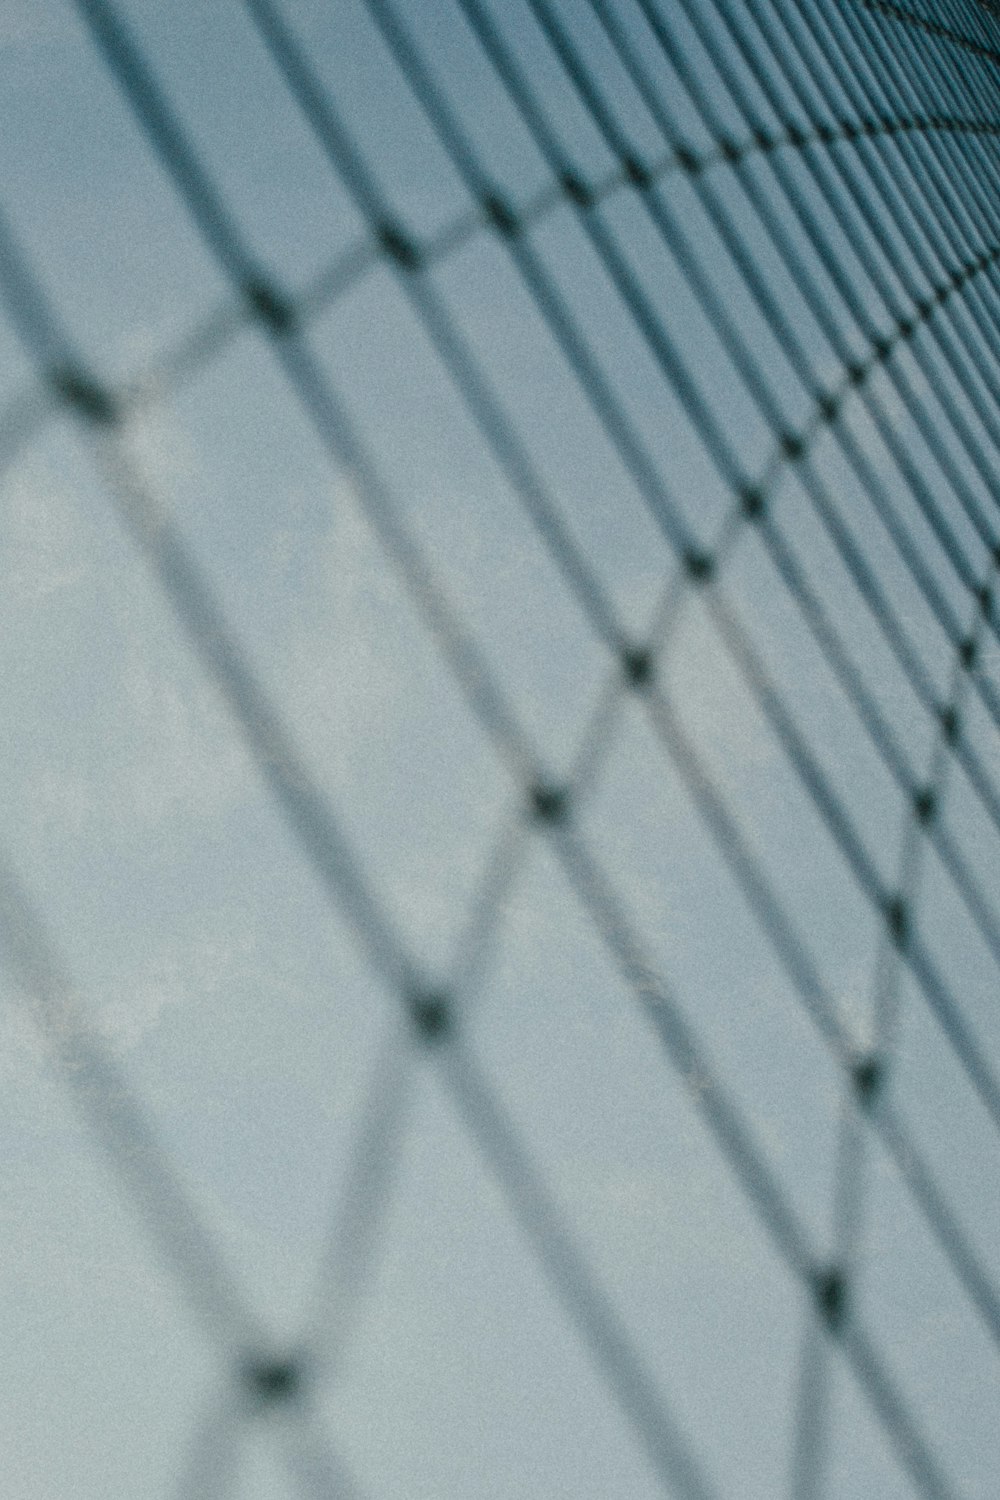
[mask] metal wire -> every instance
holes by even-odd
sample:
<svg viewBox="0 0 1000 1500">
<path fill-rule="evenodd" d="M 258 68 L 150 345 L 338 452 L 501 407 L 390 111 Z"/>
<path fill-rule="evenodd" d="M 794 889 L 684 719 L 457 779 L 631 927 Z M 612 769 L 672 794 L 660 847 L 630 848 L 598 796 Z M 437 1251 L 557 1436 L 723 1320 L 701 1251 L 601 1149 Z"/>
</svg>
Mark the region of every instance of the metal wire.
<svg viewBox="0 0 1000 1500">
<path fill-rule="evenodd" d="M 299 96 L 307 100 L 311 116 L 318 117 L 322 135 L 348 167 L 347 176 L 359 200 L 372 215 L 375 223 L 385 222 L 383 205 L 347 135 L 271 7 L 262 0 L 252 0 L 251 9 L 265 24 L 264 36 L 272 47 L 278 43 L 283 67 L 297 83 Z M 745 884 L 750 876 L 758 904 L 769 914 L 777 908 L 766 881 L 734 832 L 735 820 L 724 811 L 711 783 L 689 744 L 683 757 L 678 756 L 678 732 L 667 730 L 666 710 L 654 684 L 648 684 L 643 696 L 653 707 L 653 721 L 675 761 L 682 757 L 687 778 L 700 789 L 702 803 L 711 807 L 711 822 L 725 857 L 736 866 L 738 878 Z M 443 318 L 437 302 L 427 302 L 426 293 L 416 301 L 460 384 L 473 387 L 473 411 L 481 417 L 485 409 L 487 436 L 503 461 L 513 451 L 515 463 L 506 465 L 516 489 L 523 494 L 524 466 L 518 460 L 518 450 L 491 395 L 460 345 L 455 357 L 455 334 Z M 809 768 L 812 788 L 826 817 L 847 841 L 848 854 L 864 882 L 874 879 L 869 860 L 845 823 L 843 810 L 838 806 L 807 748 L 803 745 L 782 704 L 776 707 L 773 685 L 763 693 L 763 700 L 794 758 Z M 990 1104 L 997 1096 L 989 1070 L 985 1068 L 954 1004 L 939 977 L 922 956 L 915 966 L 920 982 L 930 986 L 930 1000 L 976 1086 Z M 584 571 L 567 565 L 565 545 L 552 527 L 541 526 L 543 539 L 554 549 L 559 566 L 577 583 Z M 486 721 L 503 748 L 510 733 L 508 711 L 497 708 L 493 694 Z M 996 1299 L 987 1291 L 988 1281 L 981 1271 L 970 1280 L 977 1301 L 991 1310 L 993 1328 L 1000 1327 L 995 1315 Z M 531 505 L 548 504 L 529 471 L 527 490 Z M 534 758 L 524 747 L 521 731 L 515 730 L 517 759 L 530 767 Z M 758 689 L 762 680 L 760 664 L 751 652 L 751 680 L 755 670 Z M 595 607 L 584 582 L 583 601 L 593 621 Z M 405 281 L 415 280 L 416 267 L 402 266 Z M 536 762 L 532 773 L 536 785 L 546 784 Z M 713 590 L 709 591 L 716 611 L 725 609 Z M 960 1258 L 961 1275 L 973 1257 L 969 1253 Z M 400 557 L 413 555 L 409 542 L 399 551 Z M 770 930 L 787 932 L 770 916 Z M 602 610 L 598 604 L 596 626 L 601 633 Z M 891 900 L 886 892 L 877 897 L 887 908 Z M 328 398 L 312 396 L 322 410 Z M 729 631 L 740 634 L 725 612 Z M 840 1054 L 845 1057 L 848 1049 L 840 1038 Z M 740 641 L 739 650 L 746 653 L 746 641 Z M 449 638 L 454 639 L 457 630 L 449 627 Z M 946 1244 L 954 1237 L 945 1233 Z M 612 636 L 621 634 L 612 626 Z"/>
<path fill-rule="evenodd" d="M 474 206 L 426 241 L 404 224 L 274 0 L 242 0 L 269 54 L 366 224 L 365 234 L 305 289 L 293 293 L 249 251 L 243 232 L 112 0 L 73 0 L 107 66 L 231 287 L 232 299 L 164 356 L 112 390 L 94 380 L 9 228 L 0 221 L 0 293 L 45 387 L 17 395 L 0 420 L 0 470 L 59 412 L 71 412 L 87 436 L 122 524 L 161 583 L 302 850 L 404 1018 L 378 1067 L 299 1344 L 284 1356 L 241 1301 L 129 1091 L 70 1004 L 40 926 L 12 875 L 0 890 L 0 939 L 56 1050 L 72 1047 L 82 1101 L 164 1258 L 207 1324 L 218 1331 L 244 1404 L 210 1408 L 182 1479 L 182 1496 L 221 1491 L 234 1474 L 235 1433 L 251 1399 L 288 1411 L 286 1461 L 303 1494 L 353 1493 L 356 1485 L 319 1433 L 310 1404 L 313 1380 L 337 1370 L 375 1258 L 405 1120 L 413 1049 L 432 1057 L 459 1115 L 667 1492 L 707 1500 L 718 1491 L 599 1280 L 464 1032 L 463 1008 L 488 971 L 534 831 L 547 838 L 575 895 L 791 1274 L 808 1292 L 791 1475 L 795 1500 L 822 1494 L 829 1446 L 828 1358 L 837 1346 L 919 1494 L 939 1500 L 958 1494 L 849 1295 L 861 1256 L 868 1143 L 887 1153 L 983 1325 L 1000 1346 L 1000 1295 L 890 1096 L 901 974 L 910 973 L 979 1100 L 1000 1130 L 1000 1081 L 918 921 L 923 859 L 933 849 L 993 960 L 1000 965 L 1000 914 L 942 813 L 950 771 L 959 773 L 1000 836 L 1000 793 L 962 721 L 969 694 L 1000 728 L 1000 690 L 981 665 L 987 636 L 1000 641 L 994 578 L 1000 557 L 995 485 L 1000 446 L 996 214 L 982 183 L 1000 184 L 995 101 L 977 80 L 957 88 L 936 44 L 959 47 L 984 68 L 1000 61 L 983 16 L 979 39 L 960 28 L 892 4 L 735 9 L 725 0 L 678 6 L 748 131 L 734 140 L 654 0 L 636 0 L 649 33 L 713 144 L 695 152 L 617 4 L 588 3 L 665 143 L 662 157 L 639 152 L 572 31 L 549 0 L 525 0 L 544 40 L 615 162 L 604 178 L 591 181 L 569 154 L 484 0 L 455 2 L 546 164 L 550 182 L 518 206 L 492 180 L 392 0 L 363 1 Z M 508 778 L 514 799 L 469 905 L 448 986 L 426 973 L 233 633 L 183 535 L 127 450 L 130 416 L 188 380 L 248 328 L 263 336 L 336 469 L 347 476 L 376 537 Z M 610 666 L 568 778 L 554 776 L 508 698 L 491 659 L 453 605 L 306 338 L 310 321 L 379 266 L 387 265 Z M 581 815 L 629 701 L 639 705 L 798 998 L 846 1075 L 829 1260 L 817 1254 L 786 1190 L 649 951 L 636 918 L 584 834 Z M 647 633 L 635 638 L 435 281 L 435 270 L 478 234 L 494 235 L 668 547 L 674 566 Z M 695 596 L 866 902 L 882 923 L 867 1050 L 844 1027 L 797 923 L 691 735 L 660 673 L 684 604 Z M 859 819 L 836 786 L 726 587 L 742 542 L 759 549 L 901 797 L 904 838 L 892 885 L 884 879 Z M 532 236 L 537 225 L 568 206 L 729 498 L 712 547 L 706 551 Z M 769 433 L 772 456 L 753 474 L 602 207 L 620 193 L 633 194 Z M 923 710 L 933 743 L 924 775 L 823 600 L 775 502 L 792 477 Z M 943 699 L 817 461 L 821 438 L 834 444 L 950 646 L 951 683 Z M 753 347 L 663 187 L 672 176 L 689 187 L 810 405 L 807 421 L 790 424 L 779 385 Z M 716 179 L 735 183 L 840 369 L 833 383 L 822 373 Z M 868 295 L 827 243 L 811 194 L 846 226 Z M 903 88 L 875 13 L 903 29 L 923 87 Z M 853 411 L 869 420 L 892 470 L 889 484 L 851 429 Z M 812 268 L 754 173 L 765 170 L 820 270 Z M 911 454 L 885 398 L 890 392 L 920 435 L 931 469 Z M 894 488 L 916 505 L 937 553 L 929 567 Z M 958 609 L 936 578 L 939 560 L 963 595 Z M 795 100 L 802 120 L 788 120 L 774 75 Z M 761 118 L 740 68 L 779 122 Z M 857 117 L 840 117 L 842 93 Z"/>
</svg>

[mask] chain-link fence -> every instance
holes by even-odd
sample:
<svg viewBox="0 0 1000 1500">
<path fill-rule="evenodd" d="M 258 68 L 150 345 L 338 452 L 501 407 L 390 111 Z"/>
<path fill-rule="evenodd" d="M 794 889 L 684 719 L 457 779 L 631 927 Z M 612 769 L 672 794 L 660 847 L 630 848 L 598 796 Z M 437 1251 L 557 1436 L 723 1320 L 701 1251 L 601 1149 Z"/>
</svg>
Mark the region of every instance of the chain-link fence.
<svg viewBox="0 0 1000 1500">
<path fill-rule="evenodd" d="M 5 968 L 9 1494 L 456 1496 L 978 1496 L 992 1493 L 1000 1281 L 997 1204 L 1000 755 L 999 455 L 1000 28 L 989 5 L 738 0 L 230 0 L 211 6 L 52 0 L 5 13 L 9 108 L 2 224 L 6 864 L 0 906 Z"/>
</svg>

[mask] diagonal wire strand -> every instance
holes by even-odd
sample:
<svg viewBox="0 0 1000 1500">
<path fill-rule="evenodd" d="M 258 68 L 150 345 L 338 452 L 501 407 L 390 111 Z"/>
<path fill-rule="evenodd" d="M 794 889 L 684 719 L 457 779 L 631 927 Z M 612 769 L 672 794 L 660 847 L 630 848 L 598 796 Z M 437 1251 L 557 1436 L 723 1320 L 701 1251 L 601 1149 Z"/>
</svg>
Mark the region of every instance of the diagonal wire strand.
<svg viewBox="0 0 1000 1500">
<path fill-rule="evenodd" d="M 411 1112 L 413 1061 L 411 1040 L 394 1016 L 394 1024 L 383 1043 L 368 1082 L 343 1181 L 336 1196 L 330 1226 L 311 1295 L 303 1316 L 299 1344 L 302 1360 L 314 1377 L 329 1378 L 343 1372 L 359 1317 L 361 1301 L 374 1272 L 380 1232 L 387 1211 Z"/>
<path fill-rule="evenodd" d="M 135 1207 L 162 1265 L 179 1285 L 208 1336 L 228 1355 L 251 1344 L 265 1345 L 267 1338 L 207 1230 L 181 1181 L 168 1162 L 152 1124 L 133 1093 L 125 1077 L 85 1015 L 22 881 L 5 857 L 0 862 L 0 942 L 6 967 L 23 995 L 33 1021 L 57 1061 L 79 1111 Z"/>
<path fill-rule="evenodd" d="M 827 1464 L 830 1395 L 827 1350 L 815 1318 L 807 1313 L 802 1338 L 790 1487 L 791 1500 L 816 1500 L 822 1493 Z M 836 1264 L 857 1273 L 864 1220 L 865 1145 L 849 1095 L 840 1116 L 836 1158 L 832 1236 Z M 875 959 L 871 1006 L 872 1052 L 883 1061 L 880 1070 L 879 1092 L 883 1099 L 890 1083 L 895 1055 L 901 966 L 895 947 L 883 939 Z M 927 820 L 911 811 L 907 814 L 897 883 L 912 909 L 917 904 Z M 939 817 L 944 799 L 949 762 L 944 738 L 939 729 L 934 737 L 927 785 L 931 819 Z M 958 711 L 965 683 L 961 671 L 955 670 L 952 683 L 952 701 Z"/>
<path fill-rule="evenodd" d="M 233 1393 L 227 1389 L 223 1395 L 206 1402 L 198 1417 L 181 1465 L 180 1475 L 173 1489 L 174 1500 L 228 1500 L 236 1493 L 239 1482 L 239 1453 L 242 1437 L 242 1413 Z"/>
</svg>

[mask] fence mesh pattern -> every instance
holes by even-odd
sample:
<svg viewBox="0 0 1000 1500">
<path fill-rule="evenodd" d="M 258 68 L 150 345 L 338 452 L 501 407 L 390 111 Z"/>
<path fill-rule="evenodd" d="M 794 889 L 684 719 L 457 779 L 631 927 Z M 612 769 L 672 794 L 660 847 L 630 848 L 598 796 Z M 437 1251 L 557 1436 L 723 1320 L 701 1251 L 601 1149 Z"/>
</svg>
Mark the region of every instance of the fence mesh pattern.
<svg viewBox="0 0 1000 1500">
<path fill-rule="evenodd" d="M 0 215 L 4 782 L 0 920 L 3 965 L 7 1494 L 30 1496 L 501 1496 L 984 1497 L 993 1494 L 1000 1303 L 1000 902 L 996 883 L 1000 809 L 1000 402 L 1000 17 L 975 0 L 222 0 L 211 6 L 132 0 L 46 0 L 0 18 L 9 107 Z"/>
</svg>

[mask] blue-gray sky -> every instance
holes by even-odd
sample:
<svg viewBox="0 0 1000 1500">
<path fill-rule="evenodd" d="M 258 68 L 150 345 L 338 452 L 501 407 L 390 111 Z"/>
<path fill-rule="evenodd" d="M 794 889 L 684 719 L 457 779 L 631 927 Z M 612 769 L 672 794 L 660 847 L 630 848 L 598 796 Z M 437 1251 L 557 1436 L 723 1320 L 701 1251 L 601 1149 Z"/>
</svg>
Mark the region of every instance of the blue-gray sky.
<svg viewBox="0 0 1000 1500">
<path fill-rule="evenodd" d="M 0 625 L 5 734 L 0 739 L 0 841 L 45 918 L 79 1006 L 126 1074 L 212 1234 L 275 1342 L 331 1361 L 313 1394 L 316 1428 L 376 1500 L 547 1495 L 642 1500 L 662 1487 L 457 1116 L 431 1057 L 395 1043 L 399 1008 L 305 861 L 163 594 L 119 525 L 87 437 L 54 407 L 30 427 L 3 472 Z M 235 300 L 68 0 L 12 0 L 0 7 L 0 201 L 27 258 L 98 378 L 146 389 L 125 442 L 176 522 L 423 971 L 455 989 L 462 1028 L 718 1493 L 760 1500 L 789 1492 L 807 1304 L 697 1112 L 698 1082 L 675 1074 L 541 833 L 525 826 L 523 788 L 493 752 L 366 520 L 357 478 L 330 464 L 260 331 L 244 326 L 179 381 L 164 377 L 170 351 Z M 231 1415 L 231 1366 L 185 1303 L 80 1117 L 10 968 L 0 1007 L 4 1491 L 15 1500 L 220 1494 L 234 1427 L 233 1496 L 326 1493 L 306 1475 L 295 1417 Z M 311 320 L 307 336 L 447 594 L 461 610 L 552 777 L 571 781 L 620 671 L 546 552 L 383 257 Z M 799 1217 L 817 1257 L 830 1258 L 843 1079 L 653 732 L 641 698 L 620 693 L 574 815 Z M 240 2 L 130 2 L 122 9 L 254 253 L 288 294 L 308 300 L 367 227 L 304 124 Z M 480 225 L 429 273 L 631 638 L 645 641 L 677 579 L 676 560 L 495 233 Z M 868 1047 L 885 926 L 834 845 L 701 597 L 685 589 L 658 668 L 665 695 L 811 951 L 819 978 L 860 1050 Z M 995 1484 L 997 1350 L 893 1166 L 870 1146 L 852 1300 L 957 1496 L 986 1498 Z M 911 812 L 750 526 L 720 564 L 717 586 L 781 688 L 888 891 L 898 886 Z M 694 538 L 714 549 L 734 498 L 599 262 L 572 203 L 543 210 L 528 236 Z M 422 242 L 475 210 L 465 187 L 359 1 L 286 0 L 283 10 L 400 221 Z M 801 475 L 778 467 L 769 511 L 921 783 L 944 757 L 939 826 L 995 905 L 997 834 L 818 521 Z M 912 980 L 901 970 L 890 1096 L 987 1274 L 1000 1281 L 996 1129 Z M 616 181 L 597 209 L 752 481 L 769 475 L 777 444 L 635 189 Z M 996 443 L 925 325 L 889 359 L 933 424 L 922 432 L 883 366 L 864 388 L 926 483 L 978 580 L 990 580 L 992 559 L 927 441 L 939 439 L 996 536 L 996 499 L 953 430 L 956 407 L 996 467 Z M 396 0 L 487 175 L 520 208 L 551 186 L 552 174 L 452 0 Z M 944 702 L 960 687 L 962 731 L 986 777 L 1000 782 L 996 727 L 831 432 L 820 426 L 809 459 Z M 854 253 L 867 231 L 830 215 L 796 149 L 781 150 L 854 292 L 855 311 L 815 272 L 844 347 L 869 353 L 856 308 L 888 334 L 932 262 L 943 280 L 991 242 L 987 221 L 941 218 L 916 265 L 889 215 L 877 257 L 899 306 L 887 307 Z M 922 834 L 913 921 L 988 1063 L 997 1058 L 996 961 L 954 883 Z M 319 1270 L 347 1210 L 337 1208 L 374 1090 L 397 1097 L 402 1144 L 369 1272 L 345 1323 Z M 679 170 L 654 189 L 771 385 L 787 428 L 808 431 L 816 406 Z M 874 111 L 912 91 L 912 115 L 942 110 L 918 57 L 938 58 L 969 121 L 997 120 L 990 61 L 848 0 L 815 7 L 850 48 L 845 18 L 876 30 L 899 63 Z M 946 606 L 977 637 L 979 681 L 999 690 L 997 646 L 858 392 L 847 392 L 839 422 L 898 512 Z M 845 1363 L 830 1362 L 829 1443 L 819 1494 L 838 1500 L 918 1494 Z M 580 176 L 611 184 L 617 167 L 523 0 L 490 9 Z M 825 388 L 839 386 L 844 361 L 792 286 L 730 163 L 705 169 Z M 912 165 L 1000 178 L 994 137 L 910 131 L 902 142 L 810 146 L 856 171 L 873 160 L 914 197 Z M 557 4 L 639 157 L 657 168 L 669 150 L 584 0 Z M 932 316 L 993 374 L 961 366 L 997 422 L 994 268 Z M 610 2 L 690 150 L 710 151 L 713 138 L 632 0 Z M 738 142 L 750 129 L 684 17 L 660 4 L 689 70 Z M 1 451 L 39 378 L 8 322 L 0 322 Z M 469 974 L 469 921 L 486 870 L 510 847 L 513 873 L 492 938 Z M 803 255 L 813 254 L 764 152 L 742 165 Z M 698 10 L 768 128 L 780 129 L 708 0 Z M 804 114 L 754 34 L 792 120 Z M 971 3 L 949 20 L 997 30 Z M 768 0 L 769 27 L 801 8 Z"/>
</svg>

